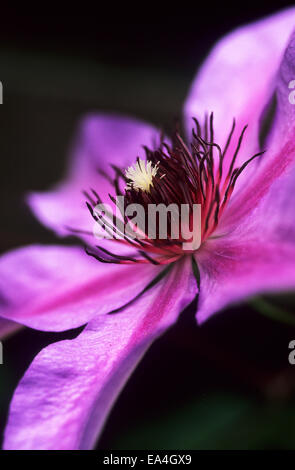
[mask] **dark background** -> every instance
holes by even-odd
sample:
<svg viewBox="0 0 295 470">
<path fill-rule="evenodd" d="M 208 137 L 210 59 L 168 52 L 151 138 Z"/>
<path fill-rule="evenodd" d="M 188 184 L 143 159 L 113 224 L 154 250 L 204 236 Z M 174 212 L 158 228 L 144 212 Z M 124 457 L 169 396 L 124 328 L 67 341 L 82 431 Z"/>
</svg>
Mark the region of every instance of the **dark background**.
<svg viewBox="0 0 295 470">
<path fill-rule="evenodd" d="M 23 196 L 27 191 L 47 189 L 61 178 L 65 169 L 67 152 L 79 118 L 86 112 L 97 110 L 116 111 L 145 119 L 169 130 L 175 118 L 181 115 L 182 105 L 195 72 L 216 40 L 235 27 L 276 11 L 289 2 L 268 2 L 253 6 L 242 4 L 216 6 L 210 2 L 192 6 L 173 5 L 165 12 L 144 3 L 137 17 L 126 11 L 124 16 L 104 14 L 101 8 L 87 15 L 46 14 L 38 17 L 7 13 L 2 15 L 0 31 L 0 77 L 4 91 L 4 104 L 0 106 L 0 200 L 1 220 L 0 251 L 36 242 L 67 243 L 40 226 L 23 203 Z M 295 328 L 258 314 L 253 302 L 228 310 L 210 320 L 200 328 L 195 325 L 193 308 L 186 310 L 172 329 L 153 345 L 129 381 L 113 409 L 99 444 L 100 448 L 157 449 L 202 449 L 293 448 L 295 428 L 294 371 L 288 362 L 288 344 L 295 336 Z M 39 350 L 50 342 L 75 336 L 80 330 L 59 334 L 49 334 L 26 329 L 6 341 L 4 345 L 4 365 L 0 365 L 0 430 L 4 425 L 11 394 L 21 376 Z"/>
</svg>

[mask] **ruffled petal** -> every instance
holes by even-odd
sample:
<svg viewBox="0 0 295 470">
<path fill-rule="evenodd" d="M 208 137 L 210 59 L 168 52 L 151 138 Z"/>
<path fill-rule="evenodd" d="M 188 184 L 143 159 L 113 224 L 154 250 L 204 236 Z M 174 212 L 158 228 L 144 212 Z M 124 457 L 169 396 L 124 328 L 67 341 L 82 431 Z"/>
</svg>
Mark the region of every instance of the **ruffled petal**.
<svg viewBox="0 0 295 470">
<path fill-rule="evenodd" d="M 243 126 L 248 125 L 243 144 L 236 163 L 243 162 L 252 156 L 258 149 L 258 139 L 260 124 L 260 118 L 275 90 L 277 71 L 290 36 L 295 24 L 295 8 L 290 8 L 259 21 L 239 28 L 218 42 L 201 68 L 192 86 L 185 104 L 184 111 L 187 129 L 190 130 L 192 126 L 192 116 L 197 117 L 202 123 L 206 113 L 214 112 L 214 140 L 223 148 L 235 117 L 237 125 L 235 135 L 226 155 L 232 156 Z"/>
<path fill-rule="evenodd" d="M 257 293 L 285 291 L 295 288 L 295 216 L 295 177 L 294 106 L 289 101 L 288 80 L 295 75 L 295 36 L 293 35 L 284 55 L 278 76 L 277 97 L 278 106 L 271 137 L 268 142 L 269 149 L 267 158 L 262 160 L 256 171 L 255 175 L 249 178 L 247 185 L 231 200 L 214 235 L 221 238 L 209 241 L 197 257 L 199 261 L 201 276 L 200 300 L 198 318 L 203 321 L 215 312 L 228 305 Z"/>
<path fill-rule="evenodd" d="M 18 387 L 12 400 L 4 444 L 4 449 L 89 449 L 93 447 L 114 401 L 138 362 L 153 340 L 162 333 L 176 320 L 179 313 L 196 295 L 196 282 L 192 276 L 191 261 L 189 256 L 176 265 L 167 277 L 123 311 L 113 315 L 100 317 L 92 321 L 76 339 L 53 344 L 46 348 L 35 358 Z"/>
<path fill-rule="evenodd" d="M 100 114 L 86 116 L 82 122 L 74 147 L 65 180 L 54 187 L 52 191 L 31 193 L 28 198 L 28 202 L 34 214 L 41 223 L 55 231 L 60 237 L 69 235 L 69 227 L 78 230 L 93 230 L 93 221 L 85 205 L 86 197 L 82 194 L 84 190 L 88 191 L 92 188 L 97 191 L 104 203 L 111 203 L 107 193 L 114 193 L 113 186 L 97 171 L 100 170 L 114 174 L 111 168 L 111 164 L 124 168 L 134 162 L 139 155 L 142 159 L 144 155 L 143 144 L 153 149 L 160 141 L 160 132 L 152 126 L 140 121 L 122 117 Z"/>
<path fill-rule="evenodd" d="M 275 155 L 271 158 L 266 160 L 253 177 L 248 178 L 247 184 L 243 186 L 242 190 L 233 195 L 221 219 L 216 233 L 225 234 L 234 230 L 241 231 L 241 227 L 247 225 L 249 218 L 255 222 L 255 216 L 261 214 L 264 224 L 268 223 L 260 208 L 268 206 L 266 202 L 272 200 L 273 205 L 271 210 L 284 217 L 281 211 L 284 207 L 280 206 L 280 201 L 289 197 L 294 185 L 295 141 L 291 138 Z M 281 195 L 279 199 L 276 199 L 276 192 L 279 187 Z M 271 225 L 271 218 L 269 222 Z"/>
<path fill-rule="evenodd" d="M 295 289 L 295 244 L 281 243 L 273 241 L 263 241 L 255 238 L 239 240 L 238 239 L 221 239 L 208 241 L 202 250 L 196 256 L 200 272 L 200 288 L 197 317 L 198 323 L 206 320 L 213 314 L 231 305 L 242 301 L 248 297 L 263 293 L 289 291 Z"/>
<path fill-rule="evenodd" d="M 295 35 L 293 34 L 286 50 L 279 70 L 276 89 L 277 109 L 272 129 L 267 142 L 267 152 L 256 168 L 254 175 L 248 175 L 247 183 L 242 190 L 234 194 L 221 221 L 219 230 L 225 232 L 234 227 L 246 226 L 250 224 L 261 225 L 270 231 L 273 224 L 279 225 L 278 220 L 286 227 L 287 223 L 294 227 L 293 219 L 290 214 L 294 211 L 294 200 L 293 196 L 295 181 L 295 143 L 294 139 L 295 125 L 295 104 L 290 103 L 290 89 L 287 85 L 295 75 Z M 286 210 L 290 211 L 288 217 L 284 217 Z"/>
<path fill-rule="evenodd" d="M 161 271 L 162 267 L 151 265 L 106 265 L 98 262 L 86 254 L 82 248 L 76 247 L 48 246 L 35 245 L 21 248 L 6 254 L 0 258 L 0 317 L 15 321 L 36 329 L 54 331 L 61 331 L 81 326 L 97 315 L 107 313 L 124 305 L 132 299 L 146 287 Z"/>
<path fill-rule="evenodd" d="M 295 32 L 291 36 L 291 37 L 281 63 L 277 77 L 275 94 L 276 100 L 276 111 L 274 119 L 273 119 L 272 132 L 270 132 L 266 143 L 269 150 L 272 154 L 276 151 L 282 148 L 285 142 L 286 142 L 294 137 L 295 117 L 295 46 Z"/>
</svg>

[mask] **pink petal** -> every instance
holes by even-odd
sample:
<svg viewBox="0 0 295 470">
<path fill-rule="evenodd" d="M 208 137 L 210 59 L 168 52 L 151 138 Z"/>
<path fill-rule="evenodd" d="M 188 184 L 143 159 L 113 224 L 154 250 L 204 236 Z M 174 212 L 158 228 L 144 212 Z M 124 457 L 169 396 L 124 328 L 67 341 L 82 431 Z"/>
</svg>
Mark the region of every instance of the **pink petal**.
<svg viewBox="0 0 295 470">
<path fill-rule="evenodd" d="M 4 445 L 4 449 L 89 449 L 93 447 L 108 414 L 117 396 L 135 367 L 154 339 L 165 331 L 177 318 L 179 313 L 196 295 L 196 283 L 192 276 L 191 261 L 188 257 L 176 265 L 167 277 L 122 312 L 112 315 L 99 317 L 88 325 L 78 338 L 53 344 L 46 348 L 36 357 L 18 386 L 12 401 Z"/>
<path fill-rule="evenodd" d="M 261 233 L 259 238 L 251 237 L 248 233 L 249 238 L 245 237 L 240 239 L 232 237 L 223 238 L 208 241 L 196 256 L 201 278 L 197 318 L 198 322 L 202 322 L 206 320 L 214 313 L 226 307 L 231 304 L 243 301 L 247 297 L 262 293 L 288 291 L 295 288 L 295 245 L 263 239 Z"/>
<path fill-rule="evenodd" d="M 294 210 L 293 197 L 295 177 L 295 144 L 294 140 L 295 120 L 295 105 L 290 103 L 290 89 L 288 85 L 295 74 L 295 35 L 293 34 L 286 50 L 279 69 L 276 91 L 277 101 L 277 110 L 272 131 L 269 136 L 267 144 L 268 150 L 256 169 L 255 174 L 248 177 L 247 184 L 232 199 L 222 219 L 219 230 L 226 232 L 232 227 L 238 227 L 242 224 L 249 226 L 249 216 L 257 221 L 252 220 L 251 224 L 260 222 L 264 230 L 267 224 L 269 230 L 276 219 L 276 224 L 294 226 L 294 218 L 291 214 Z M 284 217 L 288 207 L 289 217 Z"/>
<path fill-rule="evenodd" d="M 235 136 L 227 154 L 230 158 L 233 154 L 233 150 L 243 126 L 249 124 L 237 163 L 243 162 L 252 156 L 258 149 L 259 118 L 275 89 L 275 80 L 281 59 L 295 24 L 295 8 L 291 8 L 251 24 L 238 28 L 219 41 L 201 68 L 190 90 L 184 109 L 187 128 L 190 132 L 192 125 L 192 116 L 196 117 L 202 122 L 206 113 L 214 112 L 214 127 L 215 141 L 223 147 L 228 135 L 234 118 L 236 119 L 237 125 Z"/>
<path fill-rule="evenodd" d="M 289 90 L 287 83 L 295 71 L 295 39 L 293 35 L 281 64 L 277 89 L 278 105 L 277 114 L 269 144 L 268 156 L 257 167 L 256 174 L 249 179 L 243 189 L 233 197 L 221 220 L 215 235 L 219 235 L 221 238 L 209 241 L 197 256 L 201 273 L 200 304 L 199 321 L 203 321 L 216 311 L 234 302 L 242 300 L 248 296 L 264 292 L 274 292 L 295 289 L 295 220 L 294 216 L 295 200 L 294 190 L 295 178 L 294 106 L 288 100 Z"/>
<path fill-rule="evenodd" d="M 272 131 L 269 136 L 267 143 L 267 147 L 273 153 L 283 147 L 283 144 L 289 140 L 293 139 L 295 123 L 295 83 L 294 79 L 295 73 L 295 32 L 292 33 L 289 43 L 282 60 L 279 70 L 276 86 L 276 96 L 277 102 L 275 119 L 274 119 Z"/>
<path fill-rule="evenodd" d="M 143 157 L 144 153 L 142 146 L 146 145 L 153 149 L 155 142 L 159 142 L 160 134 L 155 128 L 143 122 L 121 117 L 101 114 L 94 114 L 86 117 L 82 122 L 76 141 L 65 180 L 54 187 L 52 191 L 29 194 L 28 202 L 32 210 L 41 223 L 55 231 L 58 235 L 63 236 L 69 235 L 68 227 L 93 231 L 93 221 L 85 205 L 86 197 L 82 194 L 83 190 L 95 189 L 99 194 L 104 202 L 110 202 L 108 192 L 114 193 L 112 186 L 96 170 L 101 169 L 114 175 L 110 165 L 114 164 L 124 169 L 136 160 L 137 156 Z"/>
<path fill-rule="evenodd" d="M 0 317 L 15 321 L 40 330 L 60 331 L 77 327 L 86 323 L 95 316 L 106 313 L 127 303 L 146 287 L 161 271 L 162 267 L 151 265 L 107 265 L 100 263 L 87 255 L 82 247 L 43 246 L 37 245 L 18 249 L 7 254 L 0 258 Z"/>
<path fill-rule="evenodd" d="M 273 155 L 270 154 L 258 167 L 255 174 L 248 178 L 245 185 L 236 194 L 234 193 L 221 219 L 216 233 L 227 233 L 237 229 L 241 232 L 241 226 L 249 224 L 248 218 L 259 218 L 259 213 L 261 216 L 261 223 L 266 224 L 271 223 L 271 219 L 268 221 L 263 211 L 257 207 L 267 207 L 265 201 L 269 200 L 272 207 L 268 208 L 275 212 L 279 218 L 279 216 L 283 217 L 282 212 L 284 207 L 280 205 L 280 201 L 289 197 L 294 187 L 295 142 L 292 138 Z M 280 199 L 277 199 L 276 194 L 278 187 L 283 194 Z"/>
</svg>

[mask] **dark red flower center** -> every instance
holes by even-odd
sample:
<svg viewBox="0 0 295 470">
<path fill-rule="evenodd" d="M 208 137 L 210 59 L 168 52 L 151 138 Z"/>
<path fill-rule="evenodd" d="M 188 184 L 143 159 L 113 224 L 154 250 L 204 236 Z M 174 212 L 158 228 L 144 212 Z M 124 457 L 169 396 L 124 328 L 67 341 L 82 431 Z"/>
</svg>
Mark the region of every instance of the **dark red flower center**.
<svg viewBox="0 0 295 470">
<path fill-rule="evenodd" d="M 181 230 L 174 225 L 180 224 L 179 218 L 176 222 L 173 213 L 167 212 L 167 236 L 163 239 L 160 233 L 160 220 L 155 221 L 155 235 L 151 240 L 150 233 L 147 228 L 150 221 L 148 217 L 148 210 L 150 205 L 163 205 L 167 207 L 173 205 L 180 210 L 183 204 L 188 208 L 188 229 L 195 230 L 193 226 L 193 214 L 194 208 L 197 204 L 201 209 L 200 226 L 196 228 L 200 231 L 201 243 L 205 242 L 214 232 L 234 189 L 237 179 L 246 166 L 263 152 L 256 154 L 243 163 L 240 167 L 236 167 L 236 161 L 247 126 L 243 128 L 236 147 L 232 155 L 227 155 L 235 128 L 234 120 L 224 149 L 214 142 L 213 119 L 213 113 L 202 128 L 195 118 L 190 145 L 185 143 L 178 131 L 174 132 L 170 145 L 163 140 L 159 148 L 152 150 L 144 146 L 147 161 L 137 158 L 135 164 L 127 169 L 112 166 L 115 174 L 112 180 L 115 193 L 109 196 L 114 203 L 116 196 L 124 196 L 124 210 L 132 204 L 140 205 L 143 209 L 143 217 L 138 219 L 136 228 L 141 237 L 132 238 L 124 230 L 127 224 L 131 224 L 132 217 L 124 214 L 119 223 L 115 224 L 113 219 L 101 218 L 94 210 L 95 205 L 102 202 L 96 192 L 92 190 L 95 200 L 88 194 L 88 207 L 92 216 L 108 232 L 113 231 L 113 236 L 114 243 L 126 244 L 135 249 L 135 254 L 131 256 L 119 256 L 97 245 L 97 252 L 89 251 L 87 252 L 102 262 L 127 263 L 143 263 L 166 264 L 175 261 L 180 257 L 193 251 L 184 250 L 183 245 L 188 240 L 183 237 Z M 230 164 L 224 165 L 225 159 L 229 160 Z M 175 239 L 175 232 L 179 234 Z M 104 175 L 109 179 L 109 175 Z"/>
</svg>

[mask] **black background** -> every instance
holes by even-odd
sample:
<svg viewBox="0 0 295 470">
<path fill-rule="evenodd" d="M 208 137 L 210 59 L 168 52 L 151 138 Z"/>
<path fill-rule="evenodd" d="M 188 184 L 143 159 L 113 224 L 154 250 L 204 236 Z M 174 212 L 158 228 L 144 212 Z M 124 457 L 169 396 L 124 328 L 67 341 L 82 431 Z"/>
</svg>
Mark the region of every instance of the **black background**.
<svg viewBox="0 0 295 470">
<path fill-rule="evenodd" d="M 76 17 L 67 12 L 47 13 L 40 16 L 23 16 L 15 12 L 3 13 L 0 31 L 0 76 L 4 90 L 4 103 L 0 108 L 0 130 L 1 186 L 0 190 L 1 220 L 0 251 L 35 242 L 70 243 L 74 240 L 57 240 L 54 235 L 38 224 L 24 204 L 23 197 L 28 190 L 45 190 L 61 178 L 66 165 L 67 151 L 78 120 L 84 113 L 93 110 L 117 111 L 148 120 L 169 130 L 174 118 L 181 115 L 181 107 L 196 70 L 216 40 L 235 27 L 271 13 L 283 7 L 287 2 L 266 2 L 253 6 L 238 2 L 234 5 L 203 3 L 192 6 L 171 4 L 166 11 L 148 4 L 139 4 L 140 11 L 119 14 L 115 6 L 112 16 L 100 7 L 86 15 L 83 10 Z M 193 307 L 184 312 L 175 326 L 153 345 L 123 391 L 112 412 L 98 447 L 103 448 L 145 447 L 244 448 L 292 448 L 295 421 L 294 406 L 294 372 L 287 362 L 289 341 L 295 338 L 295 329 L 261 316 L 250 305 L 232 308 L 199 327 L 195 325 Z M 80 330 L 59 334 L 49 334 L 26 329 L 4 343 L 4 365 L 0 367 L 0 423 L 3 428 L 12 391 L 32 359 L 41 348 L 53 341 L 76 336 Z M 222 409 L 227 418 L 236 407 L 238 411 L 233 422 L 222 421 Z"/>
</svg>

